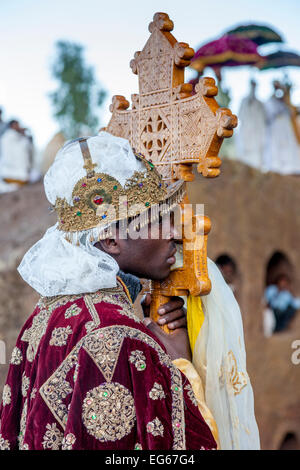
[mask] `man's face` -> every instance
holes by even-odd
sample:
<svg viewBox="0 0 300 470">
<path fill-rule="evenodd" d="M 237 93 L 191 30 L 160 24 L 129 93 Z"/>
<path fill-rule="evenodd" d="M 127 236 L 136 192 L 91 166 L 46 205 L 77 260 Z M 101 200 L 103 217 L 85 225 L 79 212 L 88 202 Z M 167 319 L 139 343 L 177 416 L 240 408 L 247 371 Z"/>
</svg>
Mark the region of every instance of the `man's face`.
<svg viewBox="0 0 300 470">
<path fill-rule="evenodd" d="M 277 286 L 279 290 L 287 290 L 289 291 L 291 287 L 289 279 L 285 277 L 283 277 L 278 281 Z"/>
<path fill-rule="evenodd" d="M 18 132 L 20 131 L 20 127 L 19 122 L 16 121 L 12 123 L 10 127 L 16 131 Z"/>
<path fill-rule="evenodd" d="M 235 272 L 233 266 L 229 263 L 221 266 L 220 265 L 220 269 L 224 278 L 226 282 L 226 283 L 231 284 L 233 281 L 235 276 Z"/>
<path fill-rule="evenodd" d="M 175 229 L 173 215 L 168 215 L 156 223 L 150 223 L 142 228 L 137 232 L 129 225 L 129 230 L 119 227 L 116 231 L 114 238 L 109 238 L 98 242 L 94 245 L 99 249 L 106 252 L 116 260 L 121 270 L 141 278 L 156 280 L 162 280 L 169 276 L 171 267 L 175 262 L 176 245 L 174 240 L 179 238 L 179 233 Z"/>
<path fill-rule="evenodd" d="M 141 278 L 156 280 L 163 280 L 169 275 L 171 267 L 175 262 L 176 245 L 175 244 L 176 235 L 173 220 L 165 223 L 152 223 L 141 229 L 140 233 L 141 237 L 136 239 L 129 237 L 125 239 L 117 239 L 120 249 L 120 255 L 115 258 L 119 265 L 122 271 L 133 274 Z"/>
</svg>

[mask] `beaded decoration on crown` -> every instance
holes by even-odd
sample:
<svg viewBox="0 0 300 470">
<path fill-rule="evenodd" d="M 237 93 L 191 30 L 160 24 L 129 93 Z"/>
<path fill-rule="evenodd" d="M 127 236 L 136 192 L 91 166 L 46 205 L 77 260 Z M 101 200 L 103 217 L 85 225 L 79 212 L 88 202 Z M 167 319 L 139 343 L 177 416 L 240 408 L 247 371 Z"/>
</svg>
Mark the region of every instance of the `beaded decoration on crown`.
<svg viewBox="0 0 300 470">
<path fill-rule="evenodd" d="M 88 173 L 76 183 L 72 192 L 73 205 L 68 204 L 67 200 L 57 197 L 54 207 L 58 215 L 58 229 L 65 232 L 80 232 L 97 227 L 99 231 L 99 238 L 105 238 L 110 235 L 109 226 L 118 221 L 137 218 L 136 226 L 142 226 L 148 224 L 148 213 L 151 208 L 151 222 L 158 220 L 160 214 L 169 212 L 181 201 L 184 195 L 183 181 L 173 187 L 168 188 L 157 171 L 153 163 L 147 160 L 140 154 L 135 153 L 135 157 L 144 163 L 146 171 L 135 171 L 133 175 L 127 179 L 123 188 L 118 180 L 108 174 L 95 172 L 86 141 L 83 137 L 79 142 L 85 163 L 84 167 Z"/>
</svg>

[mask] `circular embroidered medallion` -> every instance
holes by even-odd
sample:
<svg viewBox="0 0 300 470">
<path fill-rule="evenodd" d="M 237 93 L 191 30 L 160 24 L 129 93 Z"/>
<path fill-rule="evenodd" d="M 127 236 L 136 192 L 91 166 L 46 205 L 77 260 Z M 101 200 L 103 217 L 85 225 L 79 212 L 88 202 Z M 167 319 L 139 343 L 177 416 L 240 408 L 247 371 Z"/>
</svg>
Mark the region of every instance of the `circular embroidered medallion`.
<svg viewBox="0 0 300 470">
<path fill-rule="evenodd" d="M 102 442 L 119 440 L 130 433 L 136 419 L 134 400 L 130 391 L 125 387 L 118 383 L 105 383 L 88 391 L 83 402 L 83 410 L 82 412 L 83 422 L 87 429 L 88 433 Z"/>
</svg>

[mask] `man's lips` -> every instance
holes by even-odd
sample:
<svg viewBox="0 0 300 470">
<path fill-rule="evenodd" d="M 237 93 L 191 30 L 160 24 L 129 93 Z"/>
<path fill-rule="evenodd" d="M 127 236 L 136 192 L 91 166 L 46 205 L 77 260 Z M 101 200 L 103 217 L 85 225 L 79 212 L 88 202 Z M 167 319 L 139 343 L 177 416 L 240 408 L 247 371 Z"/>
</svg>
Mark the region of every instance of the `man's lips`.
<svg viewBox="0 0 300 470">
<path fill-rule="evenodd" d="M 167 263 L 171 265 L 172 265 L 176 262 L 176 258 L 175 256 L 177 249 L 175 248 L 172 252 L 170 257 L 167 258 Z"/>
</svg>

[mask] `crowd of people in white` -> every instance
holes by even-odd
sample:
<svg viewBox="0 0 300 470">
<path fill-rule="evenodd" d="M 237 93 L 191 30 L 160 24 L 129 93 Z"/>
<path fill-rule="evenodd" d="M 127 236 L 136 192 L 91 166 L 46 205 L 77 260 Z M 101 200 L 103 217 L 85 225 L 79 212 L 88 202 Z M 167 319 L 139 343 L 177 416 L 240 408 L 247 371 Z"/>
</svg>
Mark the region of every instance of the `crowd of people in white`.
<svg viewBox="0 0 300 470">
<path fill-rule="evenodd" d="M 256 96 L 256 83 L 253 79 L 250 84 L 250 92 L 248 96 L 243 99 L 238 113 L 239 123 L 238 129 L 235 135 L 236 158 L 250 166 L 258 169 L 263 172 L 273 172 L 286 175 L 300 175 L 300 125 L 299 110 L 291 104 L 290 96 L 291 84 L 277 81 L 273 82 L 274 91 L 272 96 L 265 102 L 260 101 Z"/>
<path fill-rule="evenodd" d="M 291 84 L 287 82 L 273 81 L 274 94 L 265 102 L 260 101 L 256 96 L 256 83 L 253 79 L 250 83 L 250 94 L 242 100 L 238 114 L 239 124 L 232 140 L 224 142 L 222 155 L 242 162 L 263 172 L 273 172 L 285 175 L 300 175 L 300 110 L 291 104 L 290 96 Z M 0 193 L 13 191 L 25 184 L 36 182 L 47 170 L 52 162 L 57 151 L 66 142 L 63 135 L 60 131 L 51 140 L 44 151 L 41 161 L 41 166 L 37 165 L 36 150 L 33 143 L 33 139 L 28 130 L 20 126 L 19 120 L 12 120 L 6 123 L 2 119 L 2 111 L 0 107 Z"/>
</svg>

